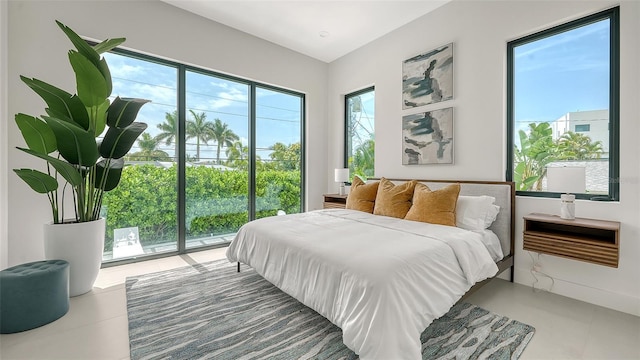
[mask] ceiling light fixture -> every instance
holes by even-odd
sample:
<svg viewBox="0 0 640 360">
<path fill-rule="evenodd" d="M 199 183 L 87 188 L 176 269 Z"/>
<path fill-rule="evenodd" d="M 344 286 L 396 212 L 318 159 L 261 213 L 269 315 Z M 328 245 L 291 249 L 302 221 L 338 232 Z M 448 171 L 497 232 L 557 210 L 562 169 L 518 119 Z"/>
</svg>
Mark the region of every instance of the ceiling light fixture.
<svg viewBox="0 0 640 360">
<path fill-rule="evenodd" d="M 319 34 L 320 37 L 325 38 L 329 36 L 331 34 L 327 31 L 320 31 Z"/>
</svg>

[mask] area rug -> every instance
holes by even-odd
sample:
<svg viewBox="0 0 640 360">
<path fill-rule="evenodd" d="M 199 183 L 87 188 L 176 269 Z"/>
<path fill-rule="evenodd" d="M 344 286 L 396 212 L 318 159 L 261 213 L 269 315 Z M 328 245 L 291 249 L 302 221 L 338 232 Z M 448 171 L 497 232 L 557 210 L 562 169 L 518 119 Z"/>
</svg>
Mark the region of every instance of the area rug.
<svg viewBox="0 0 640 360">
<path fill-rule="evenodd" d="M 357 355 L 342 344 L 342 331 L 325 318 L 278 289 L 245 265 L 238 274 L 235 266 L 225 259 L 172 270 L 127 278 L 126 289 L 131 359 L 315 359 L 358 359 Z M 460 303 L 434 322 L 422 333 L 423 359 L 517 359 L 531 339 L 535 331 L 533 327 L 466 303 Z"/>
</svg>

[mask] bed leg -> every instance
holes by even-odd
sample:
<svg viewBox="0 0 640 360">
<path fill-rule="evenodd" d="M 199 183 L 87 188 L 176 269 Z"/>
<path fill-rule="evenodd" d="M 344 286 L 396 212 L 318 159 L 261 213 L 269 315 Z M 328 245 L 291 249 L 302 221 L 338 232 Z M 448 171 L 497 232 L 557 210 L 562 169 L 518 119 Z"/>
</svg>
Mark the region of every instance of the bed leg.
<svg viewBox="0 0 640 360">
<path fill-rule="evenodd" d="M 237 262 L 237 271 L 239 274 L 240 270 L 240 262 Z"/>
<path fill-rule="evenodd" d="M 516 266 L 512 265 L 510 271 L 511 275 L 510 278 L 510 282 L 514 283 L 515 267 Z"/>
</svg>

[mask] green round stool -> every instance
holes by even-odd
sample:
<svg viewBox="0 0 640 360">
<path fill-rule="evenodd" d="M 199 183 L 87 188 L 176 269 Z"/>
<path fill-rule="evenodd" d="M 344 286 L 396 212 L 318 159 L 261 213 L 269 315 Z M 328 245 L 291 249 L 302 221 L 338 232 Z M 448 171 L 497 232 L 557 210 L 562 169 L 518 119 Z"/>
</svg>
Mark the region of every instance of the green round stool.
<svg viewBox="0 0 640 360">
<path fill-rule="evenodd" d="M 66 314 L 69 308 L 69 265 L 67 261 L 61 260 L 48 260 L 22 264 L 0 271 L 0 333 L 5 334 L 29 330 L 46 324 L 56 320 Z"/>
</svg>

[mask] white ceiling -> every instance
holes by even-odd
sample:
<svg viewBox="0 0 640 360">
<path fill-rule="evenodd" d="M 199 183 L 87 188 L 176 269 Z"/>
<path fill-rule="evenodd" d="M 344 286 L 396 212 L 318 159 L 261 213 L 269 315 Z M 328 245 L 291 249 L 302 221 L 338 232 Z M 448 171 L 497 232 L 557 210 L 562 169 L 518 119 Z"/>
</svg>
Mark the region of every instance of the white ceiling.
<svg viewBox="0 0 640 360">
<path fill-rule="evenodd" d="M 359 0 L 325 1 L 297 0 L 293 1 L 245 0 L 220 1 L 215 0 L 161 0 L 170 4 L 255 36 L 328 63 L 386 34 L 450 1 L 446 0 L 381 1 Z M 321 37 L 320 32 L 327 32 L 329 36 Z"/>
</svg>

